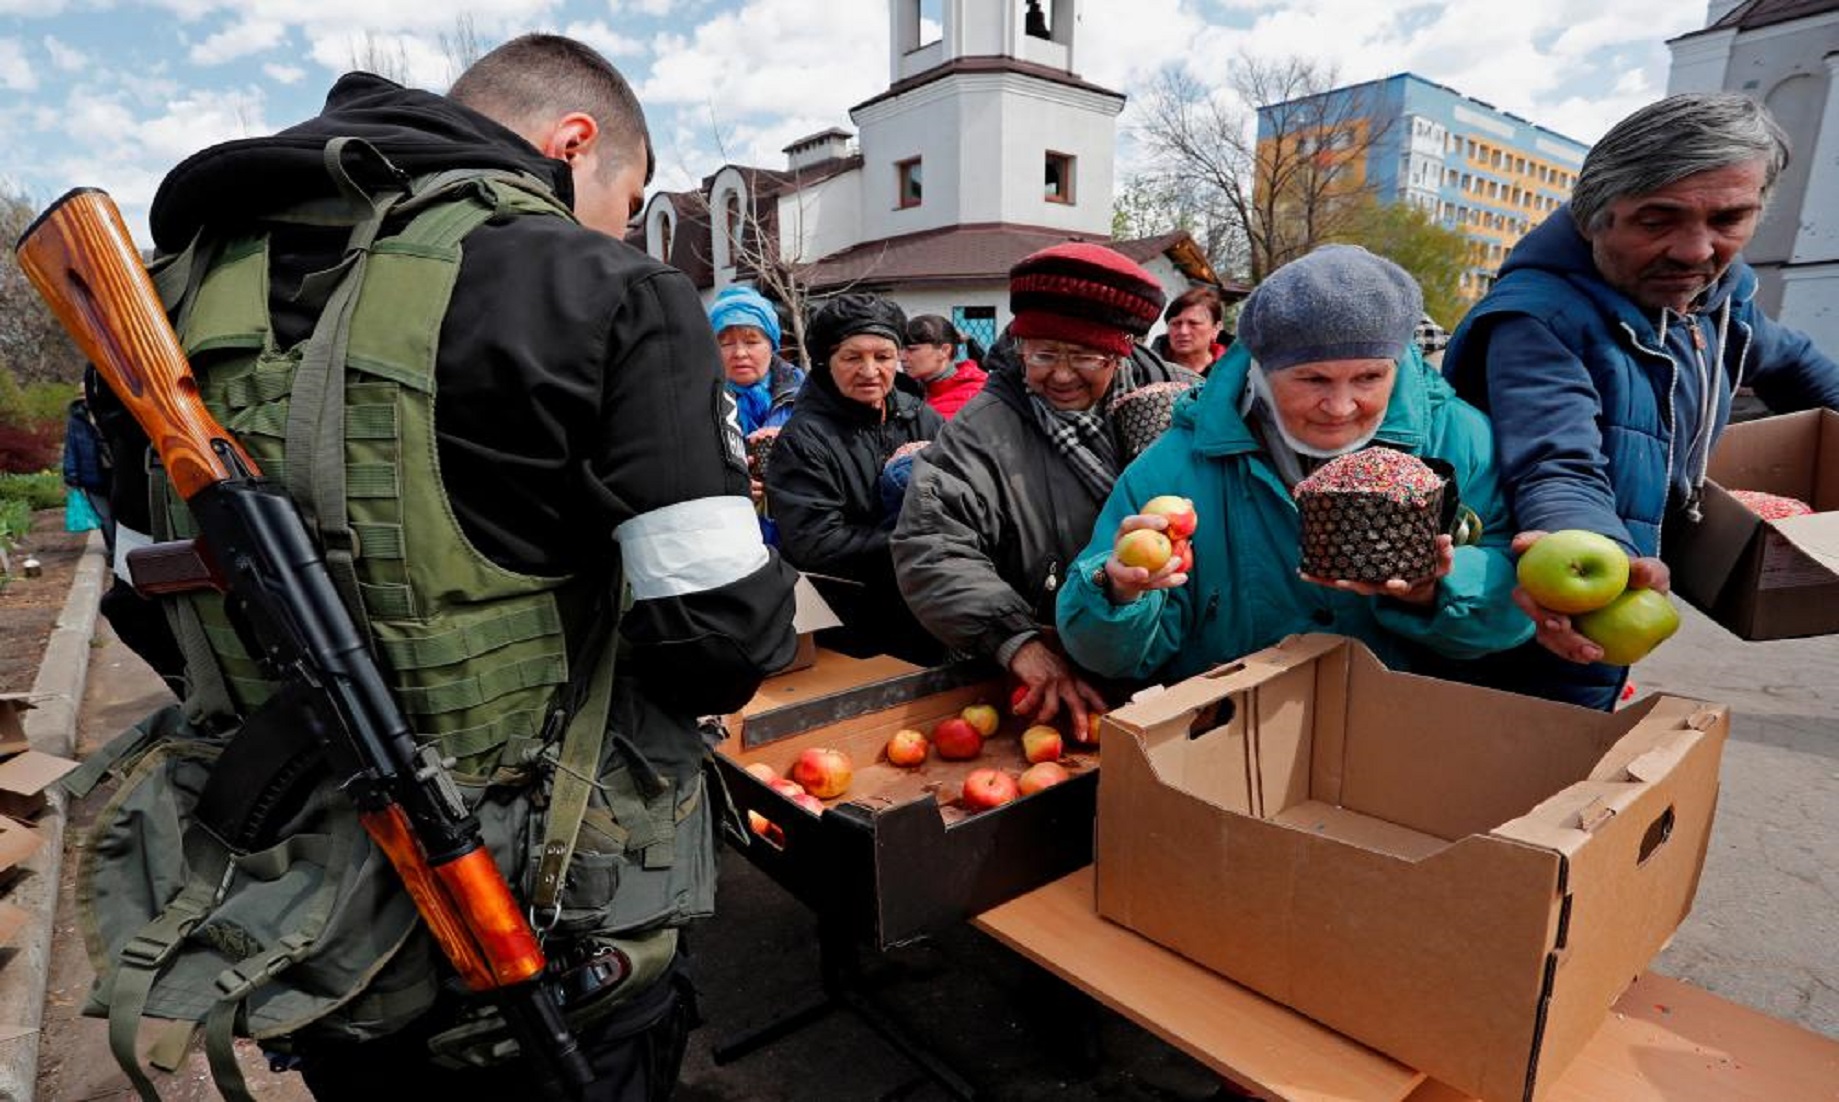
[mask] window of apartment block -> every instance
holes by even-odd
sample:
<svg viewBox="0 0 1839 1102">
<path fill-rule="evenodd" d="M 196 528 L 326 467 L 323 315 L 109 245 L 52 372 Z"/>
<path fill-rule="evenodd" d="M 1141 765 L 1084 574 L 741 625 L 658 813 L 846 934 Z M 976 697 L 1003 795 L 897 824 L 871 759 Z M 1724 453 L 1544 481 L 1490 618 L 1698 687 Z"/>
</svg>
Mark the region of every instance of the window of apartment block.
<svg viewBox="0 0 1839 1102">
<path fill-rule="evenodd" d="M 918 157 L 896 162 L 897 182 L 897 207 L 902 208 L 916 207 L 922 203 L 922 159 Z"/>
<path fill-rule="evenodd" d="M 1075 158 L 1071 155 L 1049 151 L 1045 156 L 1044 185 L 1044 198 L 1049 202 L 1071 204 L 1075 201 L 1074 184 Z"/>
</svg>

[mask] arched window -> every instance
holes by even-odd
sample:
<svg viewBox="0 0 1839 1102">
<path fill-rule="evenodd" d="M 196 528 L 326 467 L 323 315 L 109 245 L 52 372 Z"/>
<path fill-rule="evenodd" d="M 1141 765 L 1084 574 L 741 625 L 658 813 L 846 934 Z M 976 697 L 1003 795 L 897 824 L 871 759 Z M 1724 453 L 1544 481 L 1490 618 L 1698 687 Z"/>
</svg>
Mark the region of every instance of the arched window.
<svg viewBox="0 0 1839 1102">
<path fill-rule="evenodd" d="M 738 191 L 729 191 L 726 195 L 724 203 L 724 222 L 728 239 L 730 261 L 731 265 L 738 265 L 743 252 L 745 237 L 745 226 L 743 221 L 741 199 Z"/>
</svg>

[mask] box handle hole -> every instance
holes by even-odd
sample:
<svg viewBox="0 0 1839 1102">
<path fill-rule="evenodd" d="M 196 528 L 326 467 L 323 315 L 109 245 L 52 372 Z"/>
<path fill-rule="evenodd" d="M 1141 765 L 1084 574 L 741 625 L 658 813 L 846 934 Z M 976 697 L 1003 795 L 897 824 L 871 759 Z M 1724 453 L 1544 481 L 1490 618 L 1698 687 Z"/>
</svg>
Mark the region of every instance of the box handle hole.
<svg viewBox="0 0 1839 1102">
<path fill-rule="evenodd" d="M 1637 859 L 1637 866 L 1644 865 L 1657 850 L 1668 841 L 1672 834 L 1675 821 L 1675 811 L 1670 805 L 1649 827 L 1642 838 Z"/>
<path fill-rule="evenodd" d="M 1197 711 L 1189 725 L 1188 738 L 1194 740 L 1231 723 L 1236 714 L 1236 706 L 1232 698 L 1228 697 L 1208 704 Z"/>
</svg>

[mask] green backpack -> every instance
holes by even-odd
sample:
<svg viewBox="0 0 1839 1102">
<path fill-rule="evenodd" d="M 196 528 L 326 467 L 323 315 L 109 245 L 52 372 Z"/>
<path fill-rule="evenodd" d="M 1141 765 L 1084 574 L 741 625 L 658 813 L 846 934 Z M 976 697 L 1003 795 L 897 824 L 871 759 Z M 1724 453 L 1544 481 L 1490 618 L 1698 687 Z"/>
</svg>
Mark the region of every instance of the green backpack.
<svg viewBox="0 0 1839 1102">
<path fill-rule="evenodd" d="M 418 740 L 438 746 L 508 881 L 528 903 L 553 962 L 617 958 L 627 977 L 598 998 L 566 1009 L 578 1026 L 609 1012 L 664 973 L 675 953 L 678 926 L 713 912 L 713 823 L 704 789 L 704 741 L 614 676 L 623 581 L 522 576 L 491 563 L 469 544 L 452 516 L 436 462 L 433 424 L 435 348 L 467 233 L 490 220 L 573 215 L 533 177 L 499 171 L 450 172 L 410 181 L 361 140 L 329 142 L 324 161 L 343 198 L 281 212 L 269 222 L 351 226 L 345 259 L 301 286 L 324 305 L 311 338 L 291 348 L 276 347 L 268 319 L 267 234 L 194 243 L 152 269 L 210 409 L 306 514 L 349 611 L 375 642 L 374 654 Z M 135 1048 L 142 1019 L 169 1020 L 150 1052 L 153 1066 L 174 1068 L 199 1025 L 218 1087 L 231 1100 L 250 1098 L 231 1049 L 238 1034 L 284 1050 L 292 1037 L 368 1040 L 397 1030 L 431 1007 L 446 969 L 407 895 L 336 786 L 285 745 L 299 741 L 296 690 L 272 683 L 246 651 L 216 593 L 169 599 L 167 615 L 187 659 L 186 699 L 153 714 L 73 773 L 65 785 L 80 797 L 111 774 L 123 782 L 102 811 L 77 869 L 79 916 L 97 979 L 84 1013 L 108 1017 L 111 1048 L 144 1100 L 158 1097 Z M 501 1021 L 485 1006 L 432 1045 L 448 1063 L 487 1063 L 516 1054 Z M 155 537 L 189 536 L 190 515 L 155 471 Z M 214 811 L 228 794 L 240 813 L 229 829 Z"/>
</svg>

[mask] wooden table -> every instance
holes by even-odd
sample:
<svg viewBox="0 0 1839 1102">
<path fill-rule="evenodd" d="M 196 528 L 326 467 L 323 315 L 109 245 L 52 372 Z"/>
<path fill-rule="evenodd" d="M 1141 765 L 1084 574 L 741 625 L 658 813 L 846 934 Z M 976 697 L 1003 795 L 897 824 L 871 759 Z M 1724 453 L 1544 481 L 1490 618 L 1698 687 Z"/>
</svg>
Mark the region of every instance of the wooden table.
<svg viewBox="0 0 1839 1102">
<path fill-rule="evenodd" d="M 1277 1099 L 1329 1102 L 1461 1102 L 1466 1096 L 1097 915 L 1088 867 L 977 916 L 974 925 L 1239 1084 Z M 1839 1043 L 1668 978 L 1647 973 L 1625 992 L 1597 1035 L 1540 1102 L 1794 1102 L 1839 1099 Z"/>
</svg>

